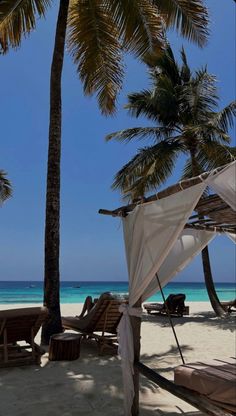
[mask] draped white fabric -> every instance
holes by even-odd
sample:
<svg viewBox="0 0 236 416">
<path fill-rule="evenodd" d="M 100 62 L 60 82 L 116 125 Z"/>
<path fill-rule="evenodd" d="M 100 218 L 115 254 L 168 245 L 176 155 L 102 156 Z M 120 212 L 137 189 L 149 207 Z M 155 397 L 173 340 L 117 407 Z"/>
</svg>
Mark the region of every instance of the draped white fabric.
<svg viewBox="0 0 236 416">
<path fill-rule="evenodd" d="M 133 338 L 129 315 L 139 316 L 140 308 L 132 308 L 139 299 L 145 300 L 158 290 L 157 280 L 155 276 L 157 272 L 162 287 L 190 262 L 192 258 L 202 250 L 214 237 L 216 233 L 201 230 L 183 229 L 186 223 L 207 185 L 213 188 L 232 209 L 236 210 L 236 195 L 235 176 L 236 162 L 233 162 L 217 173 L 211 175 L 201 183 L 157 201 L 137 206 L 134 210 L 123 219 L 123 228 L 129 277 L 129 303 L 126 307 L 119 326 L 119 351 L 122 358 L 122 363 L 125 398 L 125 416 L 130 416 L 132 403 L 134 395 L 133 384 Z M 235 236 L 227 232 L 228 237 L 235 241 Z"/>
<path fill-rule="evenodd" d="M 123 220 L 124 235 L 129 276 L 129 303 L 132 307 L 143 294 L 169 253 L 183 228 L 206 186 L 203 182 L 194 186 L 157 201 L 138 206 L 126 217 Z"/>
<path fill-rule="evenodd" d="M 162 288 L 177 274 L 182 270 L 191 262 L 193 258 L 201 252 L 203 248 L 207 246 L 210 241 L 216 237 L 216 233 L 202 230 L 197 230 L 185 228 L 182 232 L 178 238 L 170 252 L 161 266 L 158 272 L 158 277 Z M 144 301 L 155 293 L 160 290 L 156 277 L 154 277 L 147 288 L 142 296 L 142 301 Z"/>
<path fill-rule="evenodd" d="M 131 308 L 143 294 L 169 253 L 187 221 L 189 216 L 197 203 L 206 186 L 203 182 L 192 187 L 165 198 L 148 204 L 137 206 L 128 216 L 123 219 L 123 226 L 127 260 L 129 275 L 129 307 L 127 307 L 121 319 L 119 327 L 119 350 L 121 354 L 125 399 L 125 416 L 130 416 L 132 403 L 134 395 L 133 382 L 133 352 L 131 351 L 133 344 L 133 338 L 129 315 L 131 310 L 134 316 L 136 310 L 138 316 L 140 309 Z"/>
<path fill-rule="evenodd" d="M 205 181 L 210 187 L 212 187 L 217 194 L 236 212 L 236 160 L 228 165 L 221 171 L 215 174 L 209 176 Z"/>
<path fill-rule="evenodd" d="M 132 308 L 127 305 L 121 305 L 120 310 L 123 314 L 122 318 L 118 326 L 118 339 L 119 345 L 118 352 L 121 358 L 121 362 L 123 381 L 124 389 L 125 393 L 124 400 L 124 415 L 130 415 L 130 407 L 132 403 L 134 394 L 133 385 L 133 367 L 134 355 L 133 338 L 133 334 L 130 320 L 129 316 L 141 317 L 142 313 L 142 308 Z"/>
</svg>

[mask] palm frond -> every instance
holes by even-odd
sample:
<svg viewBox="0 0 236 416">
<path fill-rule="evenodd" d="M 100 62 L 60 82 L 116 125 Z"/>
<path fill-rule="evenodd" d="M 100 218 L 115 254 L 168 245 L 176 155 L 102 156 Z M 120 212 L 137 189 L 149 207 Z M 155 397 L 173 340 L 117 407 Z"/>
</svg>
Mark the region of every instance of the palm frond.
<svg viewBox="0 0 236 416">
<path fill-rule="evenodd" d="M 132 195 L 132 197 L 137 197 L 142 196 L 147 192 L 154 189 L 158 186 L 165 182 L 167 178 L 171 175 L 177 157 L 183 146 L 177 141 L 164 141 L 150 147 L 146 147 L 138 150 L 137 155 L 129 162 L 116 174 L 115 179 L 112 185 L 113 189 L 121 189 L 125 196 L 126 197 Z"/>
<path fill-rule="evenodd" d="M 122 141 L 128 142 L 134 139 L 136 140 L 149 139 L 153 140 L 153 141 L 157 142 L 164 139 L 168 139 L 173 135 L 174 131 L 173 129 L 166 127 L 138 127 L 136 128 L 132 128 L 111 133 L 106 136 L 105 141 L 109 141 L 113 139 L 117 141 L 124 142 Z"/>
<path fill-rule="evenodd" d="M 10 47 L 16 48 L 20 45 L 22 37 L 24 36 L 34 29 L 35 29 L 38 17 L 44 17 L 47 9 L 51 4 L 53 0 L 10 0 L 12 1 L 5 0 L 1 0 L 0 3 L 0 52 L 5 53 L 8 49 Z"/>
<path fill-rule="evenodd" d="M 190 81 L 191 77 L 191 71 L 187 61 L 187 59 L 184 48 L 182 46 L 181 53 L 182 64 L 181 71 L 181 79 L 183 83 L 186 83 Z"/>
<path fill-rule="evenodd" d="M 189 158 L 188 158 L 184 166 L 183 171 L 181 178 L 181 180 L 189 179 L 195 176 L 196 176 L 194 171 L 193 173 L 193 167 L 192 160 Z M 205 169 L 201 166 L 196 158 L 195 162 L 195 166 L 194 167 L 197 171 L 199 175 L 205 171 Z"/>
<path fill-rule="evenodd" d="M 196 140 L 199 145 L 210 142 L 214 143 L 225 144 L 229 144 L 231 140 L 230 136 L 223 130 L 212 124 L 210 119 L 208 122 L 200 124 L 201 123 L 194 125 L 190 125 L 183 127 L 182 131 L 183 131 L 182 135 L 183 139 L 187 144 L 187 142 L 191 142 L 191 139 Z"/>
<path fill-rule="evenodd" d="M 140 58 L 144 57 L 145 55 L 154 51 L 161 50 L 165 42 L 164 28 L 163 21 L 158 12 L 158 8 L 155 6 L 153 1 L 147 0 L 106 0 L 107 8 L 110 14 L 114 20 L 117 26 L 123 46 L 126 50 L 130 51 Z"/>
<path fill-rule="evenodd" d="M 196 43 L 200 46 L 204 46 L 208 35 L 208 12 L 202 0 L 154 0 L 154 2 L 157 6 L 166 24 L 167 28 L 173 28 L 177 30 L 181 35 L 190 40 Z"/>
<path fill-rule="evenodd" d="M 128 104 L 127 104 L 123 107 L 128 110 L 130 116 L 138 118 L 138 117 L 143 115 L 144 116 L 148 118 L 149 120 L 156 121 L 158 120 L 158 114 L 157 114 L 155 106 L 153 102 L 153 94 L 151 90 L 142 90 L 141 92 L 137 93 L 132 93 L 128 95 Z"/>
<path fill-rule="evenodd" d="M 198 170 L 198 174 L 208 171 L 210 171 L 216 168 L 224 165 L 236 160 L 236 147 L 231 147 L 226 145 L 222 145 L 218 143 L 210 142 L 199 146 L 195 159 L 195 163 Z M 183 170 L 182 179 L 186 179 L 190 178 L 194 176 L 192 169 L 192 163 L 191 159 L 188 159 Z"/>
<path fill-rule="evenodd" d="M 236 160 L 236 148 L 225 145 L 223 145 L 216 143 L 209 142 L 209 143 L 203 145 L 199 147 L 198 155 L 197 156 L 199 163 L 205 171 L 212 170 L 220 166 L 223 166 L 235 160 Z"/>
<path fill-rule="evenodd" d="M 155 63 L 153 60 L 153 66 L 151 67 L 150 74 L 154 85 L 159 82 L 158 81 L 159 75 L 163 75 L 168 76 L 168 77 L 171 81 L 173 85 L 179 84 L 180 82 L 180 73 L 178 64 L 176 61 L 172 50 L 170 44 L 167 44 L 166 47 L 161 55 L 156 57 Z"/>
<path fill-rule="evenodd" d="M 72 3 L 69 13 L 69 18 L 68 47 L 75 63 L 80 77 L 83 83 L 85 94 L 97 94 L 98 102 L 102 112 L 106 114 L 114 112 L 117 94 L 121 87 L 123 78 L 123 68 L 121 50 L 121 46 L 118 39 L 119 35 L 117 28 L 113 21 L 104 4 L 105 2 L 86 0 L 80 0 Z"/>
<path fill-rule="evenodd" d="M 0 170 L 0 204 L 12 196 L 12 189 L 10 181 L 6 178 L 7 173 L 2 170 Z"/>
<path fill-rule="evenodd" d="M 195 76 L 192 76 L 190 81 L 182 86 L 179 95 L 179 106 L 181 114 L 183 114 L 184 118 L 189 118 L 190 114 L 193 122 L 207 119 L 206 115 L 213 111 L 217 108 L 219 98 L 217 94 L 216 83 L 216 78 L 212 75 L 207 72 L 207 67 L 196 72 Z"/>
<path fill-rule="evenodd" d="M 236 101 L 234 101 L 224 108 L 224 109 L 217 113 L 215 113 L 215 120 L 217 125 L 223 130 L 227 132 L 229 128 L 233 128 L 234 124 L 234 120 L 236 116 Z"/>
</svg>

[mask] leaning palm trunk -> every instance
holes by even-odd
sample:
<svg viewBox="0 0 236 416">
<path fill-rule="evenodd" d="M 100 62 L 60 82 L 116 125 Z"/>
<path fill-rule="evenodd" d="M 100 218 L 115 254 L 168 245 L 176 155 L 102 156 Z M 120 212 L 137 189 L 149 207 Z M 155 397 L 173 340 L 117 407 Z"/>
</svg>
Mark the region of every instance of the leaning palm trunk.
<svg viewBox="0 0 236 416">
<path fill-rule="evenodd" d="M 59 263 L 60 237 L 59 233 L 60 229 L 60 170 L 61 148 L 61 81 L 64 55 L 66 31 L 69 0 L 61 0 L 59 10 L 56 32 L 53 57 L 51 69 L 50 90 L 50 114 L 49 137 L 47 184 L 46 207 L 45 244 L 45 264 L 44 287 L 44 304 L 49 310 L 49 318 L 43 326 L 41 342 L 48 345 L 51 335 L 62 331 L 60 307 L 60 296 L 59 292 L 60 288 Z"/>
<path fill-rule="evenodd" d="M 213 280 L 211 269 L 208 246 L 206 246 L 202 251 L 202 259 L 204 275 L 205 283 L 208 294 L 209 299 L 211 303 L 213 309 L 217 316 L 222 317 L 227 315 L 220 302 L 216 292 Z"/>
<path fill-rule="evenodd" d="M 212 307 L 217 316 L 221 317 L 226 315 L 217 295 L 214 284 L 212 274 L 209 253 L 208 246 L 207 246 L 201 251 L 204 276 L 205 283 L 209 299 Z M 195 153 L 196 155 L 195 149 L 191 148 L 190 151 L 192 167 L 192 170 L 193 176 L 197 176 L 199 173 L 196 160 Z M 198 218 L 202 218 L 201 214 Z"/>
</svg>

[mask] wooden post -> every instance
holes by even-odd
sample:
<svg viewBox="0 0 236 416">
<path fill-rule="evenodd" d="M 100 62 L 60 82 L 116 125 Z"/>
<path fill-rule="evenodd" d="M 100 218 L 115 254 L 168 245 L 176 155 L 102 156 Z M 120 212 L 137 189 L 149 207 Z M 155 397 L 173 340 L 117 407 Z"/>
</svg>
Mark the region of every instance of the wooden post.
<svg viewBox="0 0 236 416">
<path fill-rule="evenodd" d="M 139 362 L 140 356 L 140 342 L 141 322 L 141 318 L 133 316 L 130 316 L 132 329 L 133 333 L 134 359 L 134 363 Z M 139 372 L 138 368 L 134 366 L 134 374 L 133 378 L 134 386 L 134 398 L 131 411 L 132 416 L 138 416 L 139 414 Z M 137 308 L 141 307 L 141 298 L 140 298 L 133 307 Z"/>
</svg>

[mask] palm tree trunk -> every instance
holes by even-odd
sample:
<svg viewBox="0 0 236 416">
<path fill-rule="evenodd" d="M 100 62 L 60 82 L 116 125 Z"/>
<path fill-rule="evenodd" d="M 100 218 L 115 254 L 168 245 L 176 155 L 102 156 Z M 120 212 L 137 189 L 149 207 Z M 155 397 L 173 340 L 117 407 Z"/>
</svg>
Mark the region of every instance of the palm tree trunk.
<svg viewBox="0 0 236 416">
<path fill-rule="evenodd" d="M 60 0 L 60 4 L 56 30 L 54 49 L 51 68 L 50 89 L 50 115 L 47 178 L 46 211 L 45 238 L 45 258 L 44 281 L 44 305 L 49 309 L 49 315 L 48 319 L 43 326 L 41 340 L 42 344 L 48 344 L 52 334 L 61 332 L 62 330 L 60 307 L 60 278 L 59 267 L 60 233 L 60 170 L 61 148 L 61 81 L 63 65 L 66 32 L 69 0 Z"/>
<path fill-rule="evenodd" d="M 208 246 L 206 246 L 202 251 L 202 260 L 204 275 L 206 288 L 208 293 L 208 296 L 211 303 L 213 309 L 217 316 L 222 317 L 227 315 L 221 304 L 216 292 L 213 280 L 211 269 Z"/>
<path fill-rule="evenodd" d="M 213 280 L 210 261 L 208 246 L 207 246 L 201 251 L 205 283 L 209 299 L 212 307 L 217 316 L 222 317 L 226 315 L 225 311 L 222 306 L 216 292 Z M 195 156 L 195 151 L 192 147 L 190 150 L 191 159 L 192 163 L 192 170 L 193 176 L 197 176 L 199 173 L 197 164 Z M 199 216 L 199 218 L 204 218 L 200 216 Z"/>
</svg>

